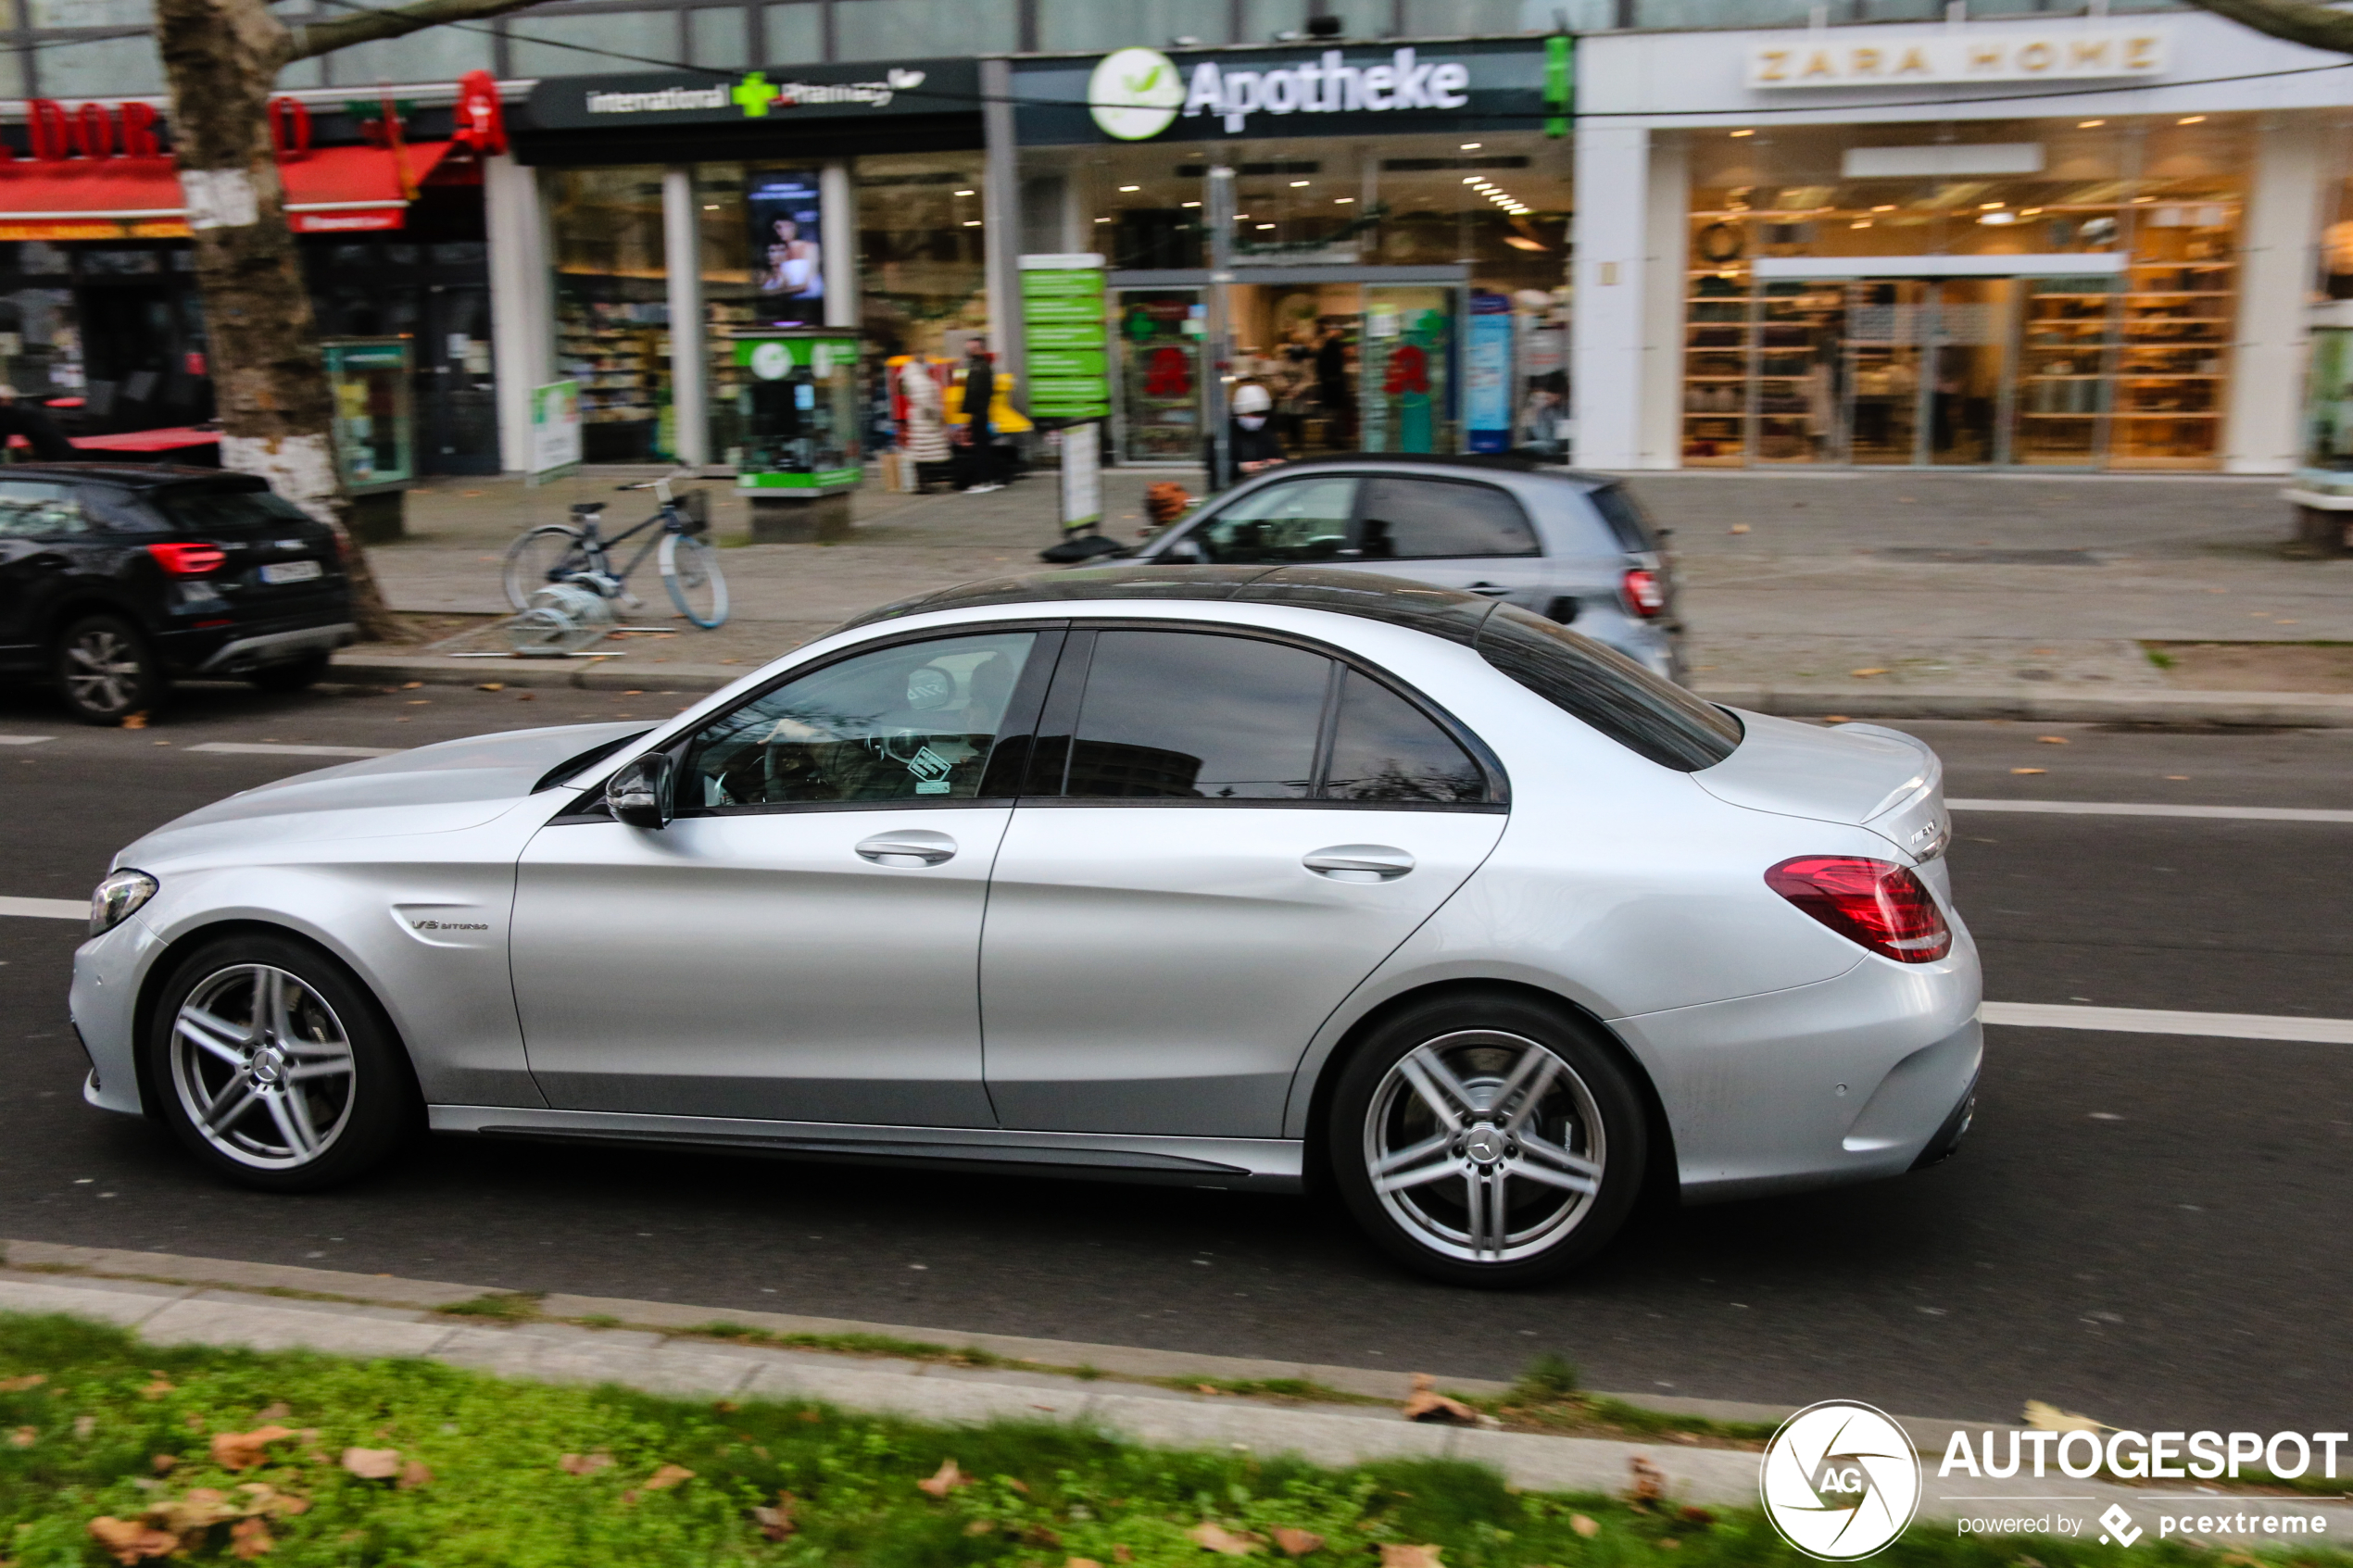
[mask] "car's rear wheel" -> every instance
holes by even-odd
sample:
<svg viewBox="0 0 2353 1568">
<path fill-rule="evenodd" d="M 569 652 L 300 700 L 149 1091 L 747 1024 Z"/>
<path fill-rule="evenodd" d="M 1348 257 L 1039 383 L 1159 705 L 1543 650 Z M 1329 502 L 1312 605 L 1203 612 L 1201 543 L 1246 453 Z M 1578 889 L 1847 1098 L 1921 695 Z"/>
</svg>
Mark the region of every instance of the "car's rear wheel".
<svg viewBox="0 0 2353 1568">
<path fill-rule="evenodd" d="M 245 1185 L 280 1192 L 312 1190 L 352 1179 L 389 1155 L 414 1127 L 416 1094 L 403 1057 L 373 1000 L 335 962 L 291 938 L 254 935 L 231 937 L 205 947 L 177 967 L 158 999 L 146 1047 L 149 1077 L 165 1123 L 191 1152 L 216 1172 Z"/>
<path fill-rule="evenodd" d="M 128 621 L 114 615 L 92 615 L 67 625 L 53 654 L 53 671 L 60 694 L 76 717 L 87 724 L 118 725 L 127 715 L 147 711 L 162 700 L 169 684 L 147 639 Z"/>
<path fill-rule="evenodd" d="M 324 677 L 331 666 L 331 655 L 324 653 L 317 653 L 291 661 L 264 666 L 250 672 L 245 678 L 253 685 L 262 691 L 276 694 L 291 694 L 308 689 Z"/>
<path fill-rule="evenodd" d="M 1617 1053 L 1574 1016 L 1535 999 L 1498 993 L 1434 998 L 1383 1020 L 1345 1067 L 1331 1100 L 1325 1136 L 1337 1186 L 1357 1222 L 1376 1242 L 1409 1267 L 1443 1282 L 1481 1286 L 1518 1286 L 1556 1277 L 1597 1252 L 1621 1226 L 1640 1193 L 1649 1147 L 1641 1098 Z"/>
</svg>

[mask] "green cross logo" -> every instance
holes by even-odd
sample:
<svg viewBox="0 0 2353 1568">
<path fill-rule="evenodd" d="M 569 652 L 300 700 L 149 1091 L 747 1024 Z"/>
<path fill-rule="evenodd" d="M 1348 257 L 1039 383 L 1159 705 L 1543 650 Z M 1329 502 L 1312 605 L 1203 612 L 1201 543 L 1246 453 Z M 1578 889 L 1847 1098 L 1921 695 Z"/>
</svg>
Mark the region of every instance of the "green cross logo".
<svg viewBox="0 0 2353 1568">
<path fill-rule="evenodd" d="M 765 118 L 770 104 L 780 95 L 779 90 L 768 82 L 763 72 L 756 70 L 747 75 L 732 91 L 731 97 L 749 118 Z"/>
</svg>

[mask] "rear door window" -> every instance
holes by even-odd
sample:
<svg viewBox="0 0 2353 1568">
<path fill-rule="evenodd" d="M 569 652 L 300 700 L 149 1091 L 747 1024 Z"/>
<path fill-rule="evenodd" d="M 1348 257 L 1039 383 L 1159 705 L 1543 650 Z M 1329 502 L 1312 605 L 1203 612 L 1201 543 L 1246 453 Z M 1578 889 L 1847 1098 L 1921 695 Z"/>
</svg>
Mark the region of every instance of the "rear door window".
<svg viewBox="0 0 2353 1568">
<path fill-rule="evenodd" d="M 1071 745 L 1064 794 L 1071 797 L 1227 800 L 1306 799 L 1312 794 L 1317 742 L 1334 661 L 1303 649 L 1247 638 L 1200 633 L 1107 630 L 1098 633 Z"/>
<path fill-rule="evenodd" d="M 1535 532 L 1516 499 L 1498 487 L 1483 483 L 1396 476 L 1372 476 L 1364 481 L 1359 500 L 1354 558 L 1363 561 L 1529 557 L 1541 554 Z"/>
<path fill-rule="evenodd" d="M 1486 799 L 1486 781 L 1479 767 L 1453 737 L 1415 705 L 1387 686 L 1352 668 L 1344 676 L 1320 799 L 1372 803 L 1477 804 Z"/>
<path fill-rule="evenodd" d="M 1609 484 L 1589 492 L 1587 497 L 1609 529 L 1619 548 L 1629 553 L 1657 553 L 1660 547 L 1655 531 L 1641 506 L 1622 485 Z"/>
<path fill-rule="evenodd" d="M 1345 543 L 1359 481 L 1351 476 L 1324 476 L 1283 482 L 1247 495 L 1203 521 L 1187 539 L 1200 547 L 1206 563 L 1221 565 L 1282 564 L 1338 559 Z"/>
</svg>

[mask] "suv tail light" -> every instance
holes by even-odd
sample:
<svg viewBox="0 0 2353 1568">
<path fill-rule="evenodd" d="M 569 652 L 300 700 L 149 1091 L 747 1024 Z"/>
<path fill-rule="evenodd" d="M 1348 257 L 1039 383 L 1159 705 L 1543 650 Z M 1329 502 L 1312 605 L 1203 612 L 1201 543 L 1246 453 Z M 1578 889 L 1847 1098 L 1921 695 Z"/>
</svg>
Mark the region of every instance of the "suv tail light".
<svg viewBox="0 0 2353 1568">
<path fill-rule="evenodd" d="M 227 555 L 219 547 L 204 544 L 167 543 L 147 545 L 147 552 L 170 573 L 176 576 L 197 576 L 211 572 L 224 564 Z"/>
<path fill-rule="evenodd" d="M 1765 872 L 1768 886 L 1823 924 L 1881 956 L 1905 964 L 1941 960 L 1951 949 L 1951 930 L 1928 889 L 1909 868 L 1873 859 L 1843 856 L 1805 856 L 1784 860 Z"/>
<path fill-rule="evenodd" d="M 1664 586 L 1655 571 L 1649 569 L 1636 568 L 1626 571 L 1621 581 L 1622 596 L 1629 612 L 1638 618 L 1650 619 L 1658 616 L 1667 607 L 1667 597 Z"/>
</svg>

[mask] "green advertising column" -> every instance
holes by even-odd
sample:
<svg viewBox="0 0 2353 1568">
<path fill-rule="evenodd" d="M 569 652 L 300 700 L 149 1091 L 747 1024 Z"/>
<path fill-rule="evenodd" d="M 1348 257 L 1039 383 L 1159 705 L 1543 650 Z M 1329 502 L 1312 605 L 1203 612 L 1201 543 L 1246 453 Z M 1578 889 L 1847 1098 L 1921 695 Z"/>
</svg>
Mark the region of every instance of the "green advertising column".
<svg viewBox="0 0 2353 1568">
<path fill-rule="evenodd" d="M 322 352 L 334 405 L 333 446 L 342 483 L 352 502 L 346 523 L 361 544 L 385 543 L 405 534 L 405 492 L 416 477 L 410 340 L 405 336 L 322 339 Z"/>
<path fill-rule="evenodd" d="M 797 543 L 848 538 L 851 523 L 849 495 L 865 477 L 858 401 L 860 345 L 854 333 L 842 328 L 744 330 L 732 335 L 732 362 L 742 373 L 733 412 L 741 449 L 736 489 L 749 501 L 754 543 Z"/>
<path fill-rule="evenodd" d="M 1062 485 L 1060 521 L 1064 533 L 1090 529 L 1101 521 L 1100 423 L 1110 412 L 1103 257 L 1093 254 L 1048 254 L 1019 257 L 1029 412 L 1041 427 L 1060 429 L 1062 435 Z"/>
</svg>

